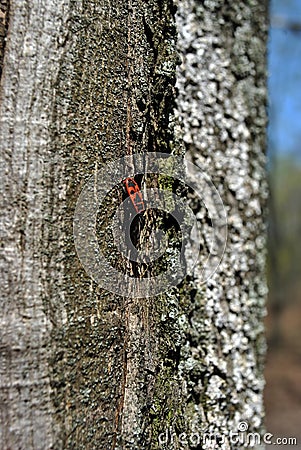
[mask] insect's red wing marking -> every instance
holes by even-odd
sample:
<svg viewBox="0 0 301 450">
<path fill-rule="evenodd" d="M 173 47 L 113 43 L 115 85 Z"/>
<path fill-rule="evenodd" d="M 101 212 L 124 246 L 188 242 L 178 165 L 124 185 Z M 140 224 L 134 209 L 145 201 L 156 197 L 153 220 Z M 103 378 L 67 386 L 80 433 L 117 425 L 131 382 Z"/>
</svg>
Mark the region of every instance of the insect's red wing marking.
<svg viewBox="0 0 301 450">
<path fill-rule="evenodd" d="M 134 179 L 132 178 L 126 178 L 123 182 L 125 185 L 126 190 L 128 194 L 137 213 L 143 212 L 145 208 L 142 194 L 138 185 Z"/>
</svg>

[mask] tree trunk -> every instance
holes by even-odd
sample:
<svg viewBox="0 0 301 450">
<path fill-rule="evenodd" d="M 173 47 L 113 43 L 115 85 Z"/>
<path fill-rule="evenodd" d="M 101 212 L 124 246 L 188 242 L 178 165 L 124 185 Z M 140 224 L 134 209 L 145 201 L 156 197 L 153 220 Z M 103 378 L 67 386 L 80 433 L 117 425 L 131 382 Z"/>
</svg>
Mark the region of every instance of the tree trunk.
<svg viewBox="0 0 301 450">
<path fill-rule="evenodd" d="M 228 239 L 225 254 L 217 272 L 203 288 L 199 287 L 198 274 L 195 270 L 193 283 L 198 294 L 198 301 L 192 302 L 189 314 L 191 326 L 188 332 L 189 355 L 186 359 L 187 370 L 185 378 L 189 385 L 188 410 L 192 412 L 188 421 L 197 429 L 225 435 L 241 431 L 247 423 L 249 433 L 262 431 L 263 409 L 263 363 L 265 351 L 263 320 L 265 313 L 266 284 L 264 279 L 267 182 L 265 172 L 266 81 L 265 50 L 267 23 L 267 3 L 258 1 L 218 1 L 198 2 L 186 0 L 180 3 L 177 18 L 179 33 L 178 46 L 183 60 L 178 72 L 178 85 L 177 114 L 182 125 L 181 130 L 187 154 L 204 171 L 211 177 L 223 200 L 228 213 Z M 244 448 L 232 442 L 226 438 L 225 448 Z M 203 219 L 201 223 L 203 237 L 208 231 L 208 223 Z"/>
<path fill-rule="evenodd" d="M 119 0 L 71 1 L 13 0 L 9 8 L 9 23 L 1 83 L 0 137 L 1 155 L 1 261 L 2 285 L 1 334 L 1 420 L 0 449 L 170 449 L 213 448 L 202 440 L 205 431 L 221 434 L 237 430 L 240 422 L 247 421 L 250 431 L 262 429 L 262 356 L 264 349 L 262 318 L 264 313 L 264 209 L 266 194 L 264 166 L 266 12 L 261 0 L 229 3 L 225 0 L 179 2 L 178 13 L 172 0 L 129 1 L 125 3 Z M 201 283 L 199 267 L 205 262 L 201 254 L 199 266 L 177 286 L 152 297 L 134 298 L 109 292 L 90 277 L 77 256 L 73 234 L 73 221 L 79 195 L 91 176 L 97 177 L 101 167 L 124 156 L 159 152 L 182 155 L 184 146 L 190 159 L 212 178 L 224 202 L 228 214 L 229 236 L 225 256 L 217 272 L 205 285 Z M 121 185 L 109 192 L 97 216 L 101 248 L 121 266 L 123 260 L 113 248 L 113 237 L 107 230 L 114 212 L 124 195 Z M 199 223 L 201 243 L 205 248 L 211 227 L 207 212 L 194 196 L 187 193 Z M 150 213 L 136 230 L 138 236 L 149 233 L 158 213 Z M 170 181 L 159 176 L 153 180 L 159 186 Z M 139 278 L 143 274 L 131 264 L 128 269 Z M 230 438 L 226 437 L 223 449 L 232 449 Z M 168 220 L 162 217 L 163 230 L 168 228 Z M 173 184 L 172 188 L 184 192 L 183 187 Z"/>
</svg>

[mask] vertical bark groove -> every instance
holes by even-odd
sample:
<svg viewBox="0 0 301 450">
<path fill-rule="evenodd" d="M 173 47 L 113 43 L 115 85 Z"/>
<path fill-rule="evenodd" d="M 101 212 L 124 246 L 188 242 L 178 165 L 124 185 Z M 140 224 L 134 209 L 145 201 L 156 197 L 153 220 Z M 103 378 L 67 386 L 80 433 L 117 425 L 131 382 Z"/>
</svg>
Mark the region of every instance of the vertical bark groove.
<svg viewBox="0 0 301 450">
<path fill-rule="evenodd" d="M 2 0 L 0 3 L 0 79 L 1 79 L 3 63 L 5 49 L 7 36 L 9 21 L 9 0 Z"/>
</svg>

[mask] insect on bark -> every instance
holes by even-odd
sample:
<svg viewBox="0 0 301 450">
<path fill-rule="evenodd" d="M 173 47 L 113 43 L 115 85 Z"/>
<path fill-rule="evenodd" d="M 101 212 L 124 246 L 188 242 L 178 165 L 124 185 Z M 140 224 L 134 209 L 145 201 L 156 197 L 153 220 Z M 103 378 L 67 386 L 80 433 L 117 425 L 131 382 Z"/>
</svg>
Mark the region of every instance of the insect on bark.
<svg viewBox="0 0 301 450">
<path fill-rule="evenodd" d="M 138 185 L 134 179 L 130 177 L 129 177 L 122 181 L 124 182 L 125 187 L 127 192 L 135 209 L 137 213 L 139 213 L 145 210 L 144 200 L 143 199 L 142 193 Z"/>
</svg>

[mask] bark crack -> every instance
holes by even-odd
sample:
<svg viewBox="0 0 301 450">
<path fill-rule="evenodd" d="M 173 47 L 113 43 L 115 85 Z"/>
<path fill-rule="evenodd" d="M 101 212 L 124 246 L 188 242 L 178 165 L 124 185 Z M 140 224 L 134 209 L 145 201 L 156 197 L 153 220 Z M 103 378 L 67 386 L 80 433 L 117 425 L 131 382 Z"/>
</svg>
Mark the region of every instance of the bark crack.
<svg viewBox="0 0 301 450">
<path fill-rule="evenodd" d="M 0 79 L 1 79 L 3 67 L 3 63 L 6 44 L 8 30 L 9 20 L 9 11 L 10 5 L 9 0 L 1 0 L 0 5 Z"/>
<path fill-rule="evenodd" d="M 131 13 L 133 15 L 132 0 L 128 0 L 127 36 L 127 60 L 126 64 L 127 70 L 127 105 L 126 128 L 126 152 L 128 155 L 132 155 L 131 137 L 130 133 L 132 120 L 131 95 L 131 67 L 132 63 L 131 40 L 131 32 L 132 20 Z M 124 338 L 123 357 L 123 370 L 120 401 L 115 414 L 115 427 L 112 445 L 112 450 L 116 448 L 117 439 L 120 423 L 122 428 L 122 416 L 124 408 L 124 404 L 128 369 L 127 360 L 127 346 L 129 330 L 129 310 L 127 306 L 125 306 L 126 310 L 125 312 L 126 316 L 126 329 Z"/>
</svg>

